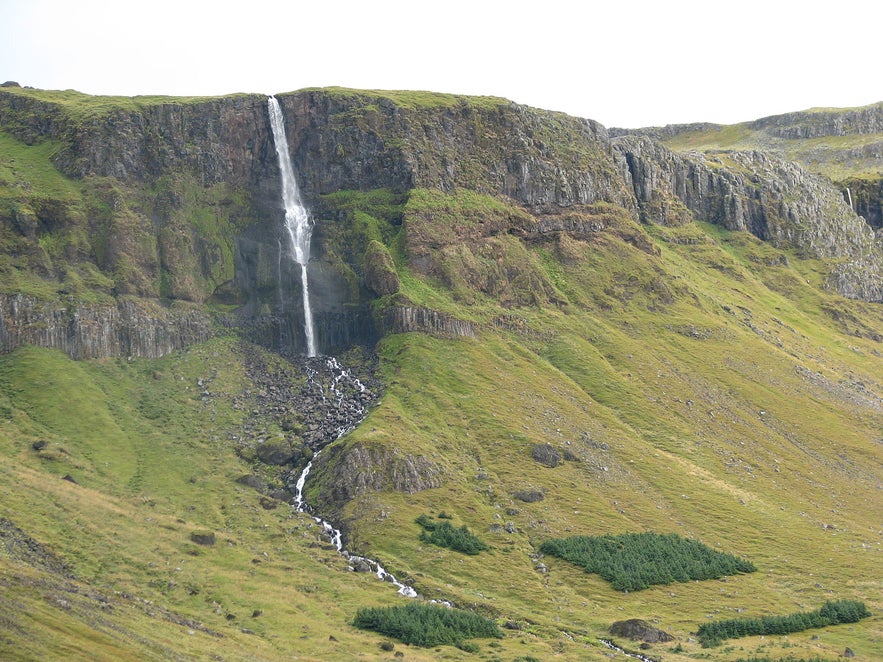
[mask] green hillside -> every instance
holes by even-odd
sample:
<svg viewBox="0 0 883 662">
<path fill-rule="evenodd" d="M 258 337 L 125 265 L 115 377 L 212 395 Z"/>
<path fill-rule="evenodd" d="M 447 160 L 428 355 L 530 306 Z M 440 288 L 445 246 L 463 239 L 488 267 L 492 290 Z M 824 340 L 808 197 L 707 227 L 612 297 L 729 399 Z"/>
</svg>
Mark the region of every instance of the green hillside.
<svg viewBox="0 0 883 662">
<path fill-rule="evenodd" d="M 476 339 L 443 340 L 416 333 L 387 337 L 378 348 L 386 394 L 364 423 L 340 443 L 425 455 L 443 469 L 445 485 L 413 494 L 375 492 L 345 505 L 352 549 L 378 557 L 426 597 L 444 599 L 520 625 L 482 653 L 492 659 L 604 656 L 597 641 L 613 621 L 632 616 L 651 620 L 676 637 L 685 653 L 656 650 L 670 660 L 701 654 L 724 660 L 755 654 L 835 657 L 846 646 L 871 652 L 879 643 L 879 615 L 857 626 L 768 640 L 749 639 L 709 652 L 690 642 L 691 633 L 706 620 L 742 614 L 774 615 L 815 608 L 829 598 L 863 599 L 875 615 L 883 606 L 877 580 L 881 407 L 879 338 L 866 337 L 883 326 L 879 306 L 847 301 L 812 287 L 813 265 L 791 258 L 786 266 L 768 267 L 774 251 L 753 238 L 695 227 L 705 243 L 686 246 L 653 237 L 660 254 L 651 257 L 616 239 L 566 247 L 583 259 L 548 261 L 547 274 L 573 303 L 520 309 L 510 328 L 482 330 Z M 302 658 L 382 654 L 373 636 L 349 625 L 358 607 L 396 604 L 404 599 L 374 577 L 351 573 L 309 519 L 284 507 L 263 510 L 258 493 L 233 481 L 249 469 L 237 456 L 234 436 L 243 419 L 233 397 L 249 391 L 236 341 L 220 339 L 163 360 L 73 362 L 50 350 L 21 349 L 3 358 L 3 516 L 65 563 L 70 575 L 54 572 L 47 553 L 23 552 L 11 534 L 4 537 L 4 602 L 26 607 L 6 610 L 5 657 L 203 655 L 220 648 L 226 659 L 281 657 L 294 646 Z M 673 531 L 754 562 L 756 574 L 622 593 L 562 561 L 538 556 L 538 546 L 551 537 Z M 442 511 L 479 534 L 492 548 L 474 557 L 421 543 L 415 517 Z M 554 469 L 531 458 L 536 444 L 550 444 L 565 458 Z M 216 545 L 204 549 L 188 537 L 203 530 L 216 533 Z M 530 253 L 539 265 L 561 246 L 536 246 Z M 514 496 L 532 489 L 545 496 L 533 504 Z M 436 652 L 407 649 L 407 657 L 433 659 Z M 438 656 L 456 658 L 467 653 L 446 647 Z M 432 283 L 413 281 L 414 298 Z M 212 396 L 201 396 L 200 378 Z"/>
<path fill-rule="evenodd" d="M 338 552 L 317 523 L 258 485 L 284 485 L 284 468 L 259 462 L 255 443 L 300 445 L 309 425 L 263 405 L 280 384 L 299 386 L 309 378 L 294 361 L 246 342 L 242 328 L 218 323 L 214 338 L 158 359 L 123 357 L 74 362 L 59 350 L 24 345 L 0 357 L 0 659 L 154 660 L 626 660 L 604 644 L 613 622 L 639 618 L 672 635 L 671 642 L 646 644 L 615 637 L 617 646 L 660 660 L 837 660 L 849 647 L 859 659 L 874 659 L 883 648 L 883 592 L 880 585 L 883 464 L 883 305 L 845 298 L 826 288 L 830 264 L 752 236 L 691 219 L 675 228 L 638 223 L 623 206 L 601 201 L 574 209 L 572 222 L 592 231 L 529 231 L 539 213 L 502 196 L 457 188 L 339 191 L 320 196 L 315 220 L 325 270 L 337 269 L 357 292 L 370 271 L 378 284 L 369 306 L 377 319 L 402 308 L 433 311 L 463 332 L 387 332 L 372 346 L 339 358 L 381 394 L 359 426 L 320 452 L 304 492 L 309 505 L 344 529 L 346 549 L 376 559 L 421 596 L 409 599 Z M 231 277 L 236 248 L 229 234 L 252 227 L 248 197 L 219 183 L 197 184 L 186 171 L 130 186 L 109 178 L 69 179 L 51 165 L 55 142 L 27 145 L 0 132 L 0 204 L 19 213 L 4 216 L 0 294 L 89 302 L 129 296 L 182 298 L 198 306 Z M 741 571 L 702 581 L 682 580 L 627 591 L 541 548 L 547 541 L 585 536 L 644 540 L 627 534 L 674 534 L 745 562 Z M 789 634 L 742 637 L 703 647 L 698 628 L 713 621 L 808 614 L 834 601 L 861 601 L 870 617 Z M 155 252 L 147 203 L 166 194 L 177 201 L 164 251 L 186 230 L 204 238 L 217 256 L 194 282 L 191 264 L 166 256 L 153 274 L 122 258 Z M 410 628 L 423 609 L 382 610 L 435 599 L 484 618 L 462 617 L 474 633 L 422 638 Z M 144 246 L 118 245 L 115 265 L 101 262 L 101 210 L 110 224 L 145 223 Z M 35 225 L 30 236 L 9 218 L 27 219 L 44 198 L 62 202 L 55 226 Z M 404 109 L 456 105 L 448 95 L 375 93 Z M 469 539 L 468 553 L 425 535 L 434 529 Z M 478 100 L 468 112 L 497 112 L 498 100 Z M 91 103 L 67 94 L 87 120 Z M 299 472 L 309 455 L 302 451 L 287 468 Z"/>
</svg>

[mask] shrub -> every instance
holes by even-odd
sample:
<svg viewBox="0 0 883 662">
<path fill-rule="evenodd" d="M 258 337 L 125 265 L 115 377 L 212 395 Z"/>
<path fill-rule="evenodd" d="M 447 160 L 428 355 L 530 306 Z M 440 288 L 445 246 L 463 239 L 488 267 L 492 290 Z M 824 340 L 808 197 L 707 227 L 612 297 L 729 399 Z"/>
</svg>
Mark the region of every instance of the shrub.
<svg viewBox="0 0 883 662">
<path fill-rule="evenodd" d="M 358 611 L 353 622 L 355 627 L 374 631 L 396 639 L 406 644 L 427 647 L 442 645 L 451 645 L 463 648 L 469 638 L 502 638 L 502 634 L 494 621 L 474 613 L 463 610 L 419 603 L 380 608 L 363 608 Z"/>
<path fill-rule="evenodd" d="M 564 559 L 584 568 L 587 572 L 596 573 L 611 583 L 615 590 L 641 590 L 653 585 L 719 578 L 723 576 L 756 571 L 755 565 L 729 554 L 717 552 L 699 542 L 673 534 L 640 533 L 602 536 L 577 536 L 564 539 L 551 539 L 541 545 L 540 552 Z"/>
<path fill-rule="evenodd" d="M 697 632 L 702 647 L 713 647 L 728 639 L 760 635 L 779 635 L 832 625 L 856 622 L 871 615 L 862 602 L 846 600 L 832 602 L 827 602 L 818 610 L 811 612 L 800 612 L 784 616 L 765 616 L 758 618 L 730 619 L 706 623 L 700 626 Z"/>
<path fill-rule="evenodd" d="M 465 525 L 459 528 L 455 528 L 448 522 L 436 522 L 426 515 L 421 515 L 414 521 L 424 529 L 419 537 L 421 541 L 462 552 L 471 555 L 476 555 L 490 547 L 473 534 Z"/>
</svg>

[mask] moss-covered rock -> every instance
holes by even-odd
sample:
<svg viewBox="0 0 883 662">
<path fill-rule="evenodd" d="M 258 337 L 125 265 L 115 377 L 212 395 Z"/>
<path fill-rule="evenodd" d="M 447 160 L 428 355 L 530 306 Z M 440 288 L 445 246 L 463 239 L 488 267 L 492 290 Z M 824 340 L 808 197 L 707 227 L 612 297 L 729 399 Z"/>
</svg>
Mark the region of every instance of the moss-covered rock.
<svg viewBox="0 0 883 662">
<path fill-rule="evenodd" d="M 366 249 L 364 261 L 365 265 L 365 284 L 379 296 L 394 294 L 399 291 L 400 283 L 393 259 L 388 249 L 380 241 L 373 240 Z"/>
</svg>

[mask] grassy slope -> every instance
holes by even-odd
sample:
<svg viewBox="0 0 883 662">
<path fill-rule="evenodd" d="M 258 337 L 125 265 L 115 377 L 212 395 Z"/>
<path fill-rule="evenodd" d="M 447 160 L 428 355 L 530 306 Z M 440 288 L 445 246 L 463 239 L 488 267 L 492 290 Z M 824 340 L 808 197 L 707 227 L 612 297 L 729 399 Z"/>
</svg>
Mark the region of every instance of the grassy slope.
<svg viewBox="0 0 883 662">
<path fill-rule="evenodd" d="M 666 231 L 658 231 L 659 258 L 610 238 L 569 246 L 584 259 L 555 264 L 554 280 L 578 305 L 505 311 L 522 319 L 518 331 L 484 329 L 476 340 L 447 341 L 416 334 L 388 337 L 379 347 L 388 388 L 382 403 L 344 443 L 382 444 L 431 457 L 448 472 L 444 487 L 415 494 L 376 493 L 352 502 L 353 546 L 377 556 L 429 597 L 438 597 L 525 625 L 482 653 L 489 659 L 560 654 L 566 659 L 603 658 L 597 639 L 614 620 L 635 617 L 656 621 L 683 644 L 685 656 L 654 646 L 667 660 L 705 654 L 721 660 L 758 653 L 835 656 L 846 646 L 870 652 L 880 645 L 880 616 L 853 626 L 768 640 L 748 639 L 706 652 L 687 639 L 706 618 L 812 610 L 830 598 L 861 598 L 876 615 L 883 606 L 878 583 L 881 395 L 879 342 L 842 332 L 823 310 L 835 310 L 850 330 L 883 329 L 880 307 L 844 300 L 815 288 L 812 262 L 766 267 L 779 252 L 751 238 L 697 225 L 686 230 L 706 242 L 688 246 L 665 242 Z M 243 415 L 231 398 L 249 389 L 235 345 L 221 339 L 162 361 L 73 362 L 49 350 L 23 349 L 2 358 L 1 517 L 6 517 L 72 565 L 78 580 L 62 579 L 1 549 L 5 604 L 24 607 L 7 610 L 0 652 L 8 658 L 206 657 L 219 650 L 228 659 L 280 659 L 295 648 L 302 659 L 381 656 L 377 637 L 347 625 L 358 607 L 397 604 L 402 598 L 370 576 L 347 573 L 345 562 L 321 542 L 310 520 L 282 509 L 262 510 L 257 493 L 233 482 L 248 469 L 236 458 L 234 435 Z M 557 559 L 535 559 L 535 548 L 549 536 L 671 530 L 753 561 L 759 572 L 718 582 L 681 584 L 625 595 Z M 474 557 L 419 543 L 416 515 L 442 511 L 477 533 L 493 549 Z M 531 460 L 532 445 L 547 442 L 577 457 L 552 470 Z M 407 649 L 408 659 L 465 658 L 467 654 L 445 646 L 438 652 Z M 208 549 L 189 542 L 193 531 L 215 531 L 219 543 Z M 546 499 L 530 505 L 511 498 L 520 489 L 543 489 Z M 672 286 L 667 303 L 660 302 L 653 278 L 663 273 Z M 213 396 L 203 399 L 196 383 L 202 378 Z M 488 528 L 512 521 L 515 534 Z M 537 245 L 530 250 L 553 255 L 556 247 Z M 198 622 L 221 639 L 188 623 Z M 79 485 L 58 478 L 69 473 Z"/>
<path fill-rule="evenodd" d="M 345 573 L 345 564 L 327 544 L 317 544 L 318 530 L 309 518 L 292 514 L 286 507 L 266 511 L 258 505 L 259 493 L 233 482 L 249 469 L 238 460 L 228 434 L 235 432 L 242 415 L 231 407 L 229 396 L 246 388 L 235 346 L 228 341 L 215 341 L 168 360 L 74 363 L 54 351 L 25 348 L 3 358 L 0 367 L 4 415 L 0 443 L 5 460 L 0 471 L 1 516 L 7 518 L 72 566 L 76 579 L 65 579 L 0 548 L 4 634 L 0 641 L 2 659 L 203 659 L 219 651 L 225 659 L 280 659 L 296 649 L 301 659 L 324 659 L 326 652 L 344 658 L 377 649 L 375 638 L 347 626 L 358 606 L 373 603 L 389 589 L 372 577 Z M 202 548 L 189 540 L 190 532 L 215 531 L 217 544 Z M 196 381 L 203 378 L 213 396 L 203 400 Z M 32 449 L 35 441 L 47 442 L 39 452 Z M 78 485 L 60 478 L 70 474 Z"/>
<path fill-rule="evenodd" d="M 532 334 L 485 332 L 479 340 L 443 341 L 414 335 L 386 339 L 381 346 L 391 385 L 382 405 L 350 439 L 425 453 L 445 466 L 452 477 L 444 487 L 412 495 L 382 494 L 359 500 L 350 510 L 360 523 L 356 538 L 416 578 L 420 591 L 486 607 L 506 617 L 531 619 L 544 637 L 555 629 L 599 633 L 617 618 L 640 617 L 655 620 L 683 641 L 705 618 L 739 613 L 776 614 L 812 607 L 833 596 L 859 597 L 878 610 L 883 605 L 874 569 L 879 562 L 879 502 L 873 498 L 880 481 L 881 367 L 879 342 L 840 333 L 822 310 L 844 306 L 855 312 L 854 328 L 883 329 L 880 307 L 847 302 L 813 287 L 813 264 L 790 259 L 793 266 L 763 267 L 776 251 L 749 236 L 696 227 L 707 243 L 688 247 L 659 241 L 663 256 L 655 260 L 625 245 L 584 246 L 585 260 L 557 272 L 558 283 L 590 303 L 560 311 L 519 309 Z M 536 573 L 530 554 L 547 536 L 672 530 L 756 562 L 759 573 L 720 582 L 659 587 L 626 597 L 556 560 L 545 560 L 552 572 Z M 415 544 L 417 514 L 444 511 L 480 534 L 494 523 L 514 522 L 517 533 L 485 533 L 495 551 L 472 558 Z M 720 659 L 795 646 L 801 655 L 836 655 L 849 640 L 869 651 L 879 645 L 879 617 L 867 625 L 824 635 L 820 644 L 798 634 L 777 643 L 741 642 L 736 652 L 714 651 Z M 544 442 L 569 450 L 580 459 L 551 470 L 531 460 L 531 445 Z M 681 284 L 671 304 L 654 303 L 651 266 L 663 269 L 667 283 Z M 528 505 L 512 499 L 513 492 L 527 487 L 546 490 L 546 500 Z M 698 654 L 698 646 L 683 643 L 688 652 Z"/>
<path fill-rule="evenodd" d="M 481 643 L 484 658 L 605 659 L 597 640 L 613 620 L 640 616 L 675 634 L 687 652 L 680 657 L 657 645 L 651 653 L 669 660 L 708 655 L 717 660 L 758 654 L 836 657 L 847 646 L 866 656 L 881 646 L 881 616 L 852 626 L 765 640 L 749 639 L 706 652 L 687 639 L 706 618 L 813 610 L 830 598 L 858 598 L 877 615 L 883 607 L 879 584 L 881 382 L 881 307 L 844 300 L 821 289 L 820 265 L 782 254 L 747 235 L 694 225 L 675 230 L 652 229 L 659 258 L 603 234 L 591 243 L 536 243 L 529 250 L 530 269 L 540 268 L 569 305 L 503 309 L 489 296 L 449 291 L 400 267 L 404 293 L 414 301 L 484 325 L 477 340 L 448 341 L 414 334 L 386 338 L 378 348 L 388 389 L 381 405 L 344 443 L 379 444 L 429 456 L 448 472 L 445 486 L 412 495 L 373 493 L 350 504 L 354 546 L 381 558 L 393 572 L 411 578 L 421 592 L 525 623 L 495 647 Z M 257 493 L 233 482 L 248 469 L 236 457 L 234 440 L 243 413 L 232 402 L 249 388 L 235 345 L 222 339 L 160 361 L 71 362 L 55 352 L 28 348 L 0 358 L 0 513 L 69 563 L 77 579 L 60 577 L 29 556 L 0 545 L 0 658 L 205 658 L 248 659 L 390 658 L 377 647 L 378 637 L 348 626 L 357 607 L 396 604 L 402 599 L 370 576 L 348 573 L 344 561 L 322 543 L 311 519 L 260 507 Z M 625 595 L 559 560 L 535 558 L 535 548 L 549 536 L 672 530 L 752 560 L 760 572 L 724 581 L 676 585 Z M 53 145 L 25 146 L 0 136 L 0 148 L 20 162 L 0 164 L 0 180 L 11 201 L 21 180 L 77 207 L 80 193 L 45 167 Z M 416 515 L 445 511 L 493 546 L 475 558 L 420 544 Z M 578 458 L 551 470 L 531 460 L 531 446 L 548 442 Z M 407 650 L 407 659 L 475 659 L 447 646 L 439 651 Z M 455 98 L 383 94 L 399 104 L 455 103 Z M 208 549 L 189 542 L 192 531 L 214 531 L 219 543 Z M 511 498 L 520 489 L 543 489 L 546 499 L 530 505 Z M 106 111 L 75 96 L 70 100 L 85 116 Z M 196 383 L 202 377 L 215 396 L 203 400 Z M 692 235 L 690 246 L 667 241 L 677 233 Z M 490 325 L 495 316 L 511 321 L 512 331 Z M 488 530 L 511 520 L 516 533 Z M 59 479 L 69 473 L 80 485 Z"/>
</svg>

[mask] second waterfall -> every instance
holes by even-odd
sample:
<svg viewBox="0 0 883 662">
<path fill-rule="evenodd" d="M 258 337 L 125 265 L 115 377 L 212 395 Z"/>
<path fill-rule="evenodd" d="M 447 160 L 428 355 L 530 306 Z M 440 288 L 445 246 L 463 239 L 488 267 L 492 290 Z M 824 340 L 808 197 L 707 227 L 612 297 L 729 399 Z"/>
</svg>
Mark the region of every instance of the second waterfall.
<svg viewBox="0 0 883 662">
<path fill-rule="evenodd" d="M 282 196 L 285 212 L 285 228 L 291 244 L 291 253 L 294 260 L 301 268 L 302 291 L 304 318 L 304 329 L 307 347 L 307 355 L 311 357 L 318 355 L 312 311 L 309 298 L 308 277 L 308 264 L 310 257 L 310 245 L 312 230 L 312 221 L 301 201 L 287 142 L 282 111 L 278 100 L 271 95 L 268 99 L 268 111 L 281 175 L 282 189 Z"/>
</svg>

